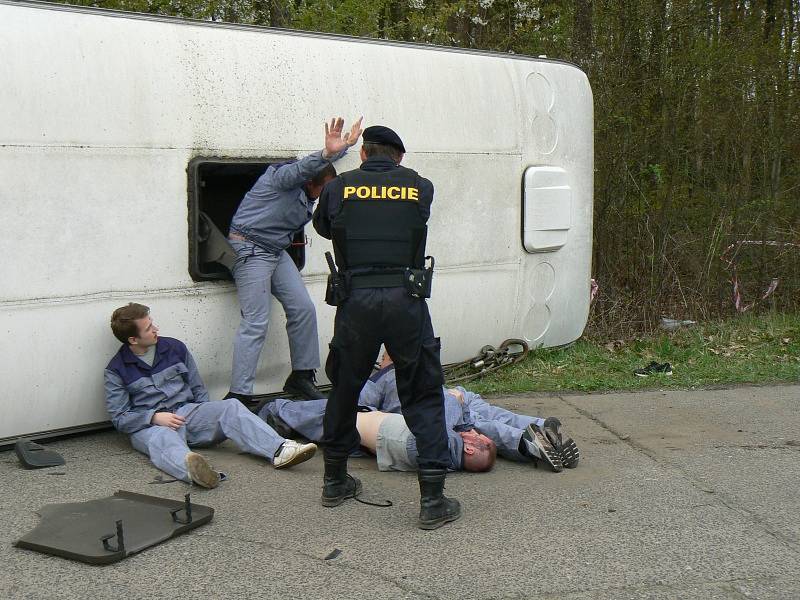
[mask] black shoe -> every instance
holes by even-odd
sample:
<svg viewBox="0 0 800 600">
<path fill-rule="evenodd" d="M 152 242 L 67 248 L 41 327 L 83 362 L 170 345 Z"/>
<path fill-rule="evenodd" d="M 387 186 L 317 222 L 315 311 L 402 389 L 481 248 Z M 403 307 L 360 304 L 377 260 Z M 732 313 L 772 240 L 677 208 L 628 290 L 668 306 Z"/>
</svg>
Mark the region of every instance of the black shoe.
<svg viewBox="0 0 800 600">
<path fill-rule="evenodd" d="M 564 439 L 561 422 L 557 417 L 548 417 L 539 429 L 542 432 L 558 454 L 561 460 L 562 466 L 566 468 L 575 468 L 579 462 L 580 454 L 576 444 L 572 438 L 568 438 Z"/>
<path fill-rule="evenodd" d="M 296 431 L 278 416 L 271 413 L 268 413 L 265 420 L 268 425 L 279 435 L 284 438 L 293 439 L 298 436 Z"/>
<path fill-rule="evenodd" d="M 289 376 L 283 386 L 283 391 L 298 398 L 304 400 L 323 399 L 327 397 L 316 387 L 315 375 L 313 370 L 294 370 Z"/>
<path fill-rule="evenodd" d="M 246 394 L 239 393 L 235 393 L 230 390 L 227 395 L 222 399 L 225 400 L 233 398 L 238 400 L 246 405 L 254 403 L 254 396 Z"/>
<path fill-rule="evenodd" d="M 268 395 L 260 400 L 254 397 L 253 401 L 249 403 L 243 402 L 244 405 L 252 412 L 257 415 L 260 415 L 261 411 L 268 403 L 273 402 L 276 398 Z"/>
<path fill-rule="evenodd" d="M 335 507 L 341 505 L 346 499 L 355 497 L 361 493 L 362 487 L 360 480 L 352 476 L 347 473 L 347 458 L 334 458 L 324 457 L 324 466 L 325 470 L 323 482 L 323 490 L 321 500 L 322 505 L 326 507 Z"/>
<path fill-rule="evenodd" d="M 418 478 L 420 489 L 420 513 L 418 523 L 418 528 L 426 530 L 433 530 L 458 519 L 462 516 L 461 506 L 458 500 L 449 498 L 443 495 L 446 473 L 445 469 L 419 469 Z"/>
<path fill-rule="evenodd" d="M 658 363 L 653 361 L 646 366 L 646 367 L 634 370 L 633 374 L 639 377 L 647 377 L 654 374 L 672 375 L 673 371 L 670 363 Z"/>
</svg>

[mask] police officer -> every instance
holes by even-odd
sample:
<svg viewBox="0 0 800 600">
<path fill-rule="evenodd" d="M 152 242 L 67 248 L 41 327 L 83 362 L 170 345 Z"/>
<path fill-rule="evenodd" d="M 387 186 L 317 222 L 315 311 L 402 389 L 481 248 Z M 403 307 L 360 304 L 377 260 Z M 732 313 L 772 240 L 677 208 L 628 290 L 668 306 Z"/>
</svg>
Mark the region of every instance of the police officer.
<svg viewBox="0 0 800 600">
<path fill-rule="evenodd" d="M 241 202 L 231 222 L 229 240 L 237 256 L 232 272 L 235 280 L 241 309 L 241 318 L 234 342 L 231 389 L 226 398 L 236 398 L 244 402 L 251 400 L 258 361 L 265 341 L 269 323 L 271 296 L 275 296 L 283 306 L 286 315 L 292 371 L 284 385 L 285 391 L 305 399 L 325 397 L 314 384 L 314 371 L 320 364 L 318 335 L 315 309 L 296 266 L 286 251 L 295 235 L 311 218 L 314 203 L 325 184 L 337 175 L 331 163 L 343 156 L 347 148 L 355 144 L 361 133 L 361 118 L 356 122 L 348 133 L 342 135 L 344 119 L 336 118 L 325 124 L 325 142 L 323 150 L 289 163 L 269 166 Z"/>
<path fill-rule="evenodd" d="M 386 126 L 374 126 L 364 129 L 360 168 L 340 175 L 325 186 L 312 221 L 318 233 L 332 241 L 346 298 L 339 297 L 326 371 L 333 385 L 325 413 L 323 439 L 325 469 L 322 505 L 332 507 L 360 493 L 361 481 L 347 474 L 347 456 L 359 448 L 356 418 L 358 394 L 367 380 L 382 342 L 395 361 L 399 396 L 404 417 L 417 442 L 421 504 L 419 528 L 435 529 L 462 516 L 459 502 L 443 495 L 446 471 L 450 462 L 444 416 L 439 340 L 434 335 L 423 289 L 415 287 L 423 277 L 427 226 L 433 195 L 433 184 L 415 171 L 399 166 L 406 149 L 398 135 Z"/>
</svg>

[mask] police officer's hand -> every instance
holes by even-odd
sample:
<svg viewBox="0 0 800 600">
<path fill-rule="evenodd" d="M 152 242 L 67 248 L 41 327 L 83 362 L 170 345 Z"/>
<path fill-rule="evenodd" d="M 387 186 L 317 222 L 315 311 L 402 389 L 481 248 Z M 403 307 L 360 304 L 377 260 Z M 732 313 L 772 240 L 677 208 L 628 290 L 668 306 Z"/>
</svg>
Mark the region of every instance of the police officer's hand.
<svg viewBox="0 0 800 600">
<path fill-rule="evenodd" d="M 325 126 L 325 147 L 322 154 L 326 159 L 354 145 L 358 140 L 362 132 L 361 124 L 364 117 L 360 117 L 353 125 L 350 131 L 342 135 L 344 124 L 344 120 L 340 117 L 331 119 L 330 126 L 326 121 Z"/>
<path fill-rule="evenodd" d="M 151 423 L 154 425 L 164 426 L 176 430 L 183 426 L 185 418 L 176 414 L 168 412 L 157 412 L 152 416 Z"/>
</svg>

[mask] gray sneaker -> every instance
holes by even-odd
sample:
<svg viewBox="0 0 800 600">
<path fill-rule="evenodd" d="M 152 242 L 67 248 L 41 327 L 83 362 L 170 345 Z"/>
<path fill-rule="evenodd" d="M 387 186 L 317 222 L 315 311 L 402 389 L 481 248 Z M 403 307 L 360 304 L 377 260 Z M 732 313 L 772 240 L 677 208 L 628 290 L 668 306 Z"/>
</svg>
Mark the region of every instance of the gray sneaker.
<svg viewBox="0 0 800 600">
<path fill-rule="evenodd" d="M 208 489 L 216 488 L 219 484 L 220 480 L 220 474 L 214 470 L 206 458 L 198 453 L 190 452 L 185 457 L 188 472 L 190 477 L 195 484 Z"/>
<path fill-rule="evenodd" d="M 522 436 L 522 440 L 529 455 L 537 461 L 547 464 L 549 468 L 556 472 L 561 472 L 563 469 L 561 458 L 559 454 L 541 430 L 534 425 L 536 424 L 531 424 L 526 429 Z"/>
<path fill-rule="evenodd" d="M 316 445 L 312 443 L 302 444 L 292 440 L 287 439 L 280 447 L 276 453 L 273 462 L 273 466 L 277 469 L 286 468 L 303 462 L 313 457 L 317 449 Z"/>
</svg>

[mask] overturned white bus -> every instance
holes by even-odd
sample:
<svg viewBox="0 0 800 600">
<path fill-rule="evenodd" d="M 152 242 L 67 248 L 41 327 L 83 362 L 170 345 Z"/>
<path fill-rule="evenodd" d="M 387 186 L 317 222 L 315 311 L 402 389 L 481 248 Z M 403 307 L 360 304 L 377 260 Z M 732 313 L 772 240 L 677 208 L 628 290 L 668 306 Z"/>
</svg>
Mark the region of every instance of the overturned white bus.
<svg viewBox="0 0 800 600">
<path fill-rule="evenodd" d="M 131 300 L 148 304 L 163 334 L 183 339 L 192 351 L 213 396 L 222 396 L 229 383 L 232 342 L 239 315 L 235 290 L 225 269 L 215 262 L 210 230 L 224 234 L 240 199 L 268 163 L 293 158 L 321 148 L 323 120 L 336 115 L 388 125 L 400 133 L 408 149 L 404 163 L 433 181 L 436 191 L 427 244 L 437 266 L 430 306 L 436 334 L 442 337 L 444 363 L 465 359 L 484 345 L 512 337 L 528 339 L 532 347 L 563 345 L 581 336 L 589 309 L 593 178 L 593 107 L 588 77 L 575 66 L 555 60 L 176 19 L 49 4 L 0 0 L 0 79 L 0 221 L 3 225 L 0 305 L 0 378 L 3 384 L 0 443 L 21 435 L 68 432 L 107 422 L 102 388 L 102 369 L 119 346 L 108 326 L 111 310 Z M 306 228 L 307 244 L 296 246 L 295 258 L 317 305 L 323 358 L 331 335 L 334 309 L 323 303 L 328 242 Z M 291 366 L 278 304 L 259 372 L 257 394 L 278 390 Z M 336 164 L 340 171 L 358 166 L 357 151 Z"/>
</svg>

